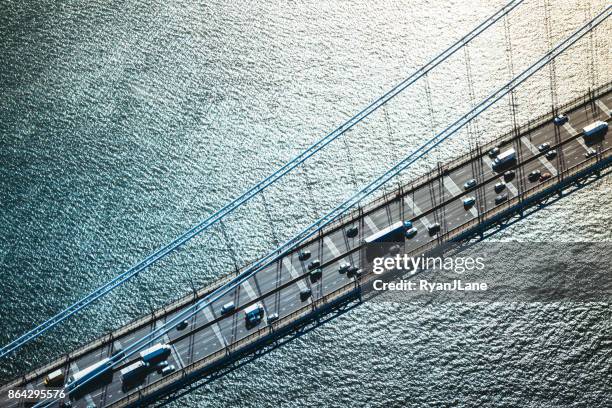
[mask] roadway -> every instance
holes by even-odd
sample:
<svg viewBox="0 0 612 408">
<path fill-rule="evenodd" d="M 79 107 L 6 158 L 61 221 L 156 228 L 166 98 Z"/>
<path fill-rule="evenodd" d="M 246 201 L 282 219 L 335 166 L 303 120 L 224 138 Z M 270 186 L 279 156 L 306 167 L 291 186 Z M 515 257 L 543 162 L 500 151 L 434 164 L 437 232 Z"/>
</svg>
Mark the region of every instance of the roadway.
<svg viewBox="0 0 612 408">
<path fill-rule="evenodd" d="M 276 313 L 281 318 L 323 296 L 350 283 L 354 278 L 338 271 L 341 261 L 359 266 L 359 248 L 363 238 L 384 228 L 401 219 L 412 219 L 419 232 L 415 238 L 406 241 L 407 250 L 415 249 L 437 238 L 428 236 L 427 228 L 435 222 L 441 222 L 444 232 L 458 227 L 476 218 L 479 210 L 483 212 L 496 207 L 494 185 L 502 178 L 492 171 L 490 159 L 484 151 L 482 156 L 451 171 L 442 178 L 418 187 L 400 200 L 394 200 L 365 216 L 362 222 L 345 224 L 340 228 L 330 230 L 307 244 L 305 248 L 312 254 L 309 260 L 300 261 L 294 252 L 266 268 L 188 320 L 188 327 L 182 330 L 172 330 L 162 341 L 172 345 L 172 352 L 167 362 L 180 369 L 220 350 L 267 324 L 266 318 L 257 326 L 252 328 L 246 327 L 243 313 L 239 311 L 224 317 L 220 312 L 222 305 L 233 301 L 238 309 L 250 302 L 261 299 L 267 316 Z M 520 148 L 517 152 L 522 169 L 503 191 L 511 199 L 525 186 L 529 188 L 537 184 L 529 181 L 526 176 L 535 169 L 556 175 L 559 168 L 558 157 L 548 160 L 542 156 L 532 160 L 538 153 L 537 146 L 546 142 L 556 146 L 554 125 L 549 121 L 520 137 Z M 123 390 L 120 377 L 117 369 L 110 378 L 98 383 L 73 402 L 74 407 L 105 406 L 163 377 L 154 369 L 137 386 Z M 83 369 L 111 355 L 170 319 L 182 309 L 83 355 L 63 368 L 68 375 Z M 609 113 L 612 108 L 612 91 L 597 100 L 594 113 L 589 106 L 576 108 L 569 113 L 569 123 L 559 128 L 561 141 L 569 140 L 586 125 L 598 119 L 610 121 Z M 588 147 L 580 137 L 562 145 L 561 150 L 567 168 L 584 161 Z M 464 208 L 462 200 L 467 196 L 477 196 L 475 192 L 464 192 L 463 184 L 472 177 L 478 180 L 493 180 L 477 185 L 482 200 L 470 209 Z M 309 278 L 297 279 L 308 274 L 308 263 L 317 258 L 324 264 L 322 278 L 314 283 Z M 18 402 L 6 400 L 6 390 L 3 386 L 0 401 L 2 407 L 18 407 Z M 22 386 L 28 388 L 43 389 L 43 375 Z M 609 149 L 611 132 L 594 148 Z M 355 238 L 347 237 L 346 230 L 352 226 L 360 228 Z M 304 289 L 310 289 L 313 293 L 308 299 L 302 300 L 299 293 Z M 518 146 L 515 140 L 501 146 L 501 151 Z M 449 202 L 436 212 L 431 210 L 446 200 Z"/>
</svg>

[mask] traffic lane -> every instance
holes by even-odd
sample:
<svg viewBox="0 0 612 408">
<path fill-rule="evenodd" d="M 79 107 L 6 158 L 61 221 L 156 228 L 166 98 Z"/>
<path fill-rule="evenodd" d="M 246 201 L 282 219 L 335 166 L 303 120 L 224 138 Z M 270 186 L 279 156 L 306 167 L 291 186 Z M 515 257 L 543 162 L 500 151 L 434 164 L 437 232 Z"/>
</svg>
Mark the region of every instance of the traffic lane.
<svg viewBox="0 0 612 408">
<path fill-rule="evenodd" d="M 597 103 L 596 101 L 597 108 L 598 107 L 601 111 L 603 116 L 609 119 L 612 115 L 612 94 L 608 94 L 606 98 L 599 98 Z"/>
</svg>

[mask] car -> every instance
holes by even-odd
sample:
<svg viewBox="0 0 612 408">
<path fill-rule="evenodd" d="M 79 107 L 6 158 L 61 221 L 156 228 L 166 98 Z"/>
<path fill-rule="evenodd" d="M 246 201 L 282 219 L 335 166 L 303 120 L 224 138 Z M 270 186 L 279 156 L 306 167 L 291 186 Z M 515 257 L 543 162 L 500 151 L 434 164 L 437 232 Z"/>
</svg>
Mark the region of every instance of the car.
<svg viewBox="0 0 612 408">
<path fill-rule="evenodd" d="M 503 177 L 505 182 L 509 182 L 515 178 L 515 174 L 516 174 L 514 170 L 509 170 L 505 172 L 504 171 Z"/>
<path fill-rule="evenodd" d="M 298 258 L 300 261 L 304 261 L 309 259 L 311 255 L 311 252 L 308 250 L 303 250 L 298 253 Z"/>
<path fill-rule="evenodd" d="M 362 274 L 362 270 L 359 268 L 355 266 L 352 266 L 347 272 L 347 276 L 350 277 L 356 276 L 357 277 L 361 275 Z"/>
<path fill-rule="evenodd" d="M 268 324 L 270 324 L 277 320 L 278 320 L 279 316 L 277 313 L 273 313 L 267 316 L 267 320 Z"/>
<path fill-rule="evenodd" d="M 472 196 L 471 197 L 467 197 L 463 199 L 463 205 L 466 209 L 466 210 L 470 208 L 475 204 L 476 200 L 476 198 Z"/>
<path fill-rule="evenodd" d="M 162 369 L 160 374 L 163 376 L 167 375 L 175 371 L 175 369 L 176 369 L 174 365 L 168 365 L 168 366 Z"/>
<path fill-rule="evenodd" d="M 538 181 L 541 175 L 541 171 L 539 170 L 533 170 L 533 171 L 529 173 L 528 178 L 529 181 L 532 182 Z"/>
<path fill-rule="evenodd" d="M 394 255 L 400 253 L 402 248 L 401 247 L 399 244 L 394 244 L 396 245 L 392 245 L 389 249 L 389 253 Z"/>
<path fill-rule="evenodd" d="M 303 301 L 307 300 L 311 295 L 312 292 L 311 291 L 309 288 L 305 288 L 301 290 L 299 296 L 300 296 L 300 300 Z"/>
<path fill-rule="evenodd" d="M 540 180 L 540 182 L 550 179 L 552 176 L 552 174 L 548 172 L 543 172 L 545 173 L 542 173 L 539 180 Z"/>
<path fill-rule="evenodd" d="M 440 231 L 441 227 L 439 223 L 435 223 L 428 226 L 428 231 L 430 236 L 434 236 L 435 235 Z"/>
<path fill-rule="evenodd" d="M 234 302 L 229 302 L 225 304 L 224 304 L 221 309 L 221 315 L 226 314 L 234 310 L 235 309 L 235 305 Z"/>
<path fill-rule="evenodd" d="M 347 229 L 346 232 L 347 237 L 352 238 L 356 237 L 358 234 L 358 227 L 356 226 L 352 226 Z"/>
<path fill-rule="evenodd" d="M 560 126 L 568 122 L 569 118 L 566 114 L 561 114 L 557 116 L 556 116 L 553 121 L 556 126 Z"/>
<path fill-rule="evenodd" d="M 189 321 L 185 320 L 181 322 L 176 326 L 176 329 L 179 331 L 186 329 L 188 325 L 188 322 Z"/>
<path fill-rule="evenodd" d="M 405 234 L 406 238 L 410 239 L 417 235 L 418 231 L 419 230 L 415 227 L 409 228 L 411 229 L 406 230 Z"/>
<path fill-rule="evenodd" d="M 499 182 L 494 185 L 494 190 L 496 193 L 500 193 L 501 192 L 506 188 L 506 184 L 502 182 Z"/>
<path fill-rule="evenodd" d="M 501 194 L 497 196 L 496 196 L 495 200 L 495 204 L 498 205 L 508 200 L 508 195 L 506 192 L 505 194 Z"/>
<path fill-rule="evenodd" d="M 550 144 L 548 143 L 543 143 L 538 146 L 538 150 L 541 152 L 545 152 L 549 150 L 550 148 Z"/>
<path fill-rule="evenodd" d="M 477 184 L 477 183 L 476 179 L 470 179 L 464 183 L 464 190 L 468 190 L 476 186 Z"/>
<path fill-rule="evenodd" d="M 155 368 L 158 373 L 161 373 L 164 368 L 168 367 L 169 363 L 166 361 L 162 361 L 157 364 L 156 364 Z"/>
<path fill-rule="evenodd" d="M 405 220 L 403 224 L 405 230 L 407 230 L 413 227 L 413 225 L 412 221 L 408 220 Z"/>
<path fill-rule="evenodd" d="M 499 153 L 500 152 L 500 148 L 499 147 L 495 147 L 489 151 L 488 154 L 490 158 L 492 158 L 496 157 Z"/>
<path fill-rule="evenodd" d="M 322 274 L 322 270 L 321 268 L 317 268 L 309 272 L 311 282 L 313 283 L 318 281 L 321 278 Z"/>
<path fill-rule="evenodd" d="M 585 158 L 589 158 L 593 157 L 597 155 L 597 152 L 595 150 L 591 149 L 589 149 L 584 155 Z"/>
<path fill-rule="evenodd" d="M 314 259 L 316 260 L 311 261 L 309 265 L 308 266 L 308 270 L 311 271 L 318 268 L 320 265 L 320 260 L 318 259 Z"/>
<path fill-rule="evenodd" d="M 546 159 L 551 160 L 556 157 L 557 153 L 556 150 L 549 150 L 545 155 Z"/>
<path fill-rule="evenodd" d="M 339 273 L 346 273 L 351 266 L 350 263 L 346 262 L 342 262 L 339 267 Z"/>
</svg>

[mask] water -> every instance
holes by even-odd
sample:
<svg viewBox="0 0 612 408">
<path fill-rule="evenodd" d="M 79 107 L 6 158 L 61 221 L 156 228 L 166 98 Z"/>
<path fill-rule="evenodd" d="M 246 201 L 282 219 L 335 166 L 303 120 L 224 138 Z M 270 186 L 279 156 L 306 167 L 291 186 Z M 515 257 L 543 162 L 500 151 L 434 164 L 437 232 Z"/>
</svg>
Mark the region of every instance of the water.
<svg viewBox="0 0 612 408">
<path fill-rule="evenodd" d="M 132 264 L 218 208 L 374 99 L 501 6 L 495 1 L 461 2 L 304 2 L 291 5 L 184 1 L 176 2 L 95 2 L 5 1 L 0 6 L 1 87 L 0 156 L 0 294 L 0 343 L 4 344 Z M 534 304 L 433 306 L 369 303 L 178 401 L 174 406 L 338 406 L 471 405 L 604 406 L 611 389 L 609 348 L 601 347 L 599 339 L 610 335 L 610 313 L 607 305 L 542 305 Z M 429 76 L 433 113 L 431 118 L 422 80 L 333 146 L 266 194 L 272 219 L 268 218 L 259 199 L 237 213 L 225 224 L 239 265 L 271 249 L 273 237 L 287 238 L 404 155 L 426 138 L 468 110 L 470 103 L 463 52 L 459 53 Z M 0 378 L 4 381 L 175 298 L 235 267 L 221 230 L 215 229 L 102 301 L 0 365 Z M 506 230 L 498 240 L 610 240 L 610 180 L 605 178 Z M 556 62 L 561 103 L 593 86 L 611 81 L 610 21 Z M 476 102 L 508 80 L 503 25 L 497 25 L 469 49 Z M 516 74 L 547 49 L 541 1 L 531 0 L 510 15 L 514 69 Z M 555 3 L 552 20 L 554 43 L 607 4 L 600 0 Z M 520 121 L 546 112 L 550 105 L 548 69 L 543 71 L 517 91 Z M 407 180 L 468 148 L 464 131 L 401 179 Z M 508 113 L 505 99 L 478 123 L 483 142 L 508 129 Z M 587 69 L 592 54 L 596 69 Z"/>
</svg>

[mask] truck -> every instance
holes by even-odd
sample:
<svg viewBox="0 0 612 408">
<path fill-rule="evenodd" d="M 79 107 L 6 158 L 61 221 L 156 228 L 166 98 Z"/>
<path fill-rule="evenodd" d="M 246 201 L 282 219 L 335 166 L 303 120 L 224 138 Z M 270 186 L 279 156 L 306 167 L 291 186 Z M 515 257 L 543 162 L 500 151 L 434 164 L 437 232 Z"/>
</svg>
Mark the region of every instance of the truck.
<svg viewBox="0 0 612 408">
<path fill-rule="evenodd" d="M 256 303 L 249 306 L 244 309 L 246 323 L 249 325 L 255 325 L 259 323 L 263 317 L 264 311 L 262 303 Z"/>
<path fill-rule="evenodd" d="M 68 391 L 72 390 L 95 377 L 96 379 L 92 380 L 92 382 L 101 377 L 111 372 L 112 368 L 112 363 L 110 358 L 106 358 L 74 374 L 69 377 L 67 387 Z"/>
<path fill-rule="evenodd" d="M 403 239 L 403 235 L 406 230 L 412 227 L 412 223 L 409 221 L 399 221 L 365 238 L 364 242 L 368 244 L 386 242 L 394 242 Z"/>
<path fill-rule="evenodd" d="M 56 370 L 48 374 L 44 379 L 44 385 L 47 387 L 60 387 L 63 385 L 64 381 L 64 373 L 61 368 Z"/>
<path fill-rule="evenodd" d="M 495 158 L 493 162 L 492 167 L 494 171 L 498 171 L 516 162 L 516 154 L 515 149 L 511 148 L 501 153 Z"/>
<path fill-rule="evenodd" d="M 148 365 L 146 362 L 140 360 L 135 362 L 120 370 L 121 379 L 123 383 L 131 383 L 138 380 L 141 380 L 146 372 Z"/>
<path fill-rule="evenodd" d="M 585 139 L 605 134 L 608 128 L 608 123 L 599 120 L 594 122 L 583 128 L 583 135 Z"/>
<path fill-rule="evenodd" d="M 158 343 L 153 346 L 141 351 L 140 354 L 142 361 L 149 364 L 159 361 L 164 360 L 168 357 L 171 351 L 171 347 L 170 345 Z"/>
</svg>

